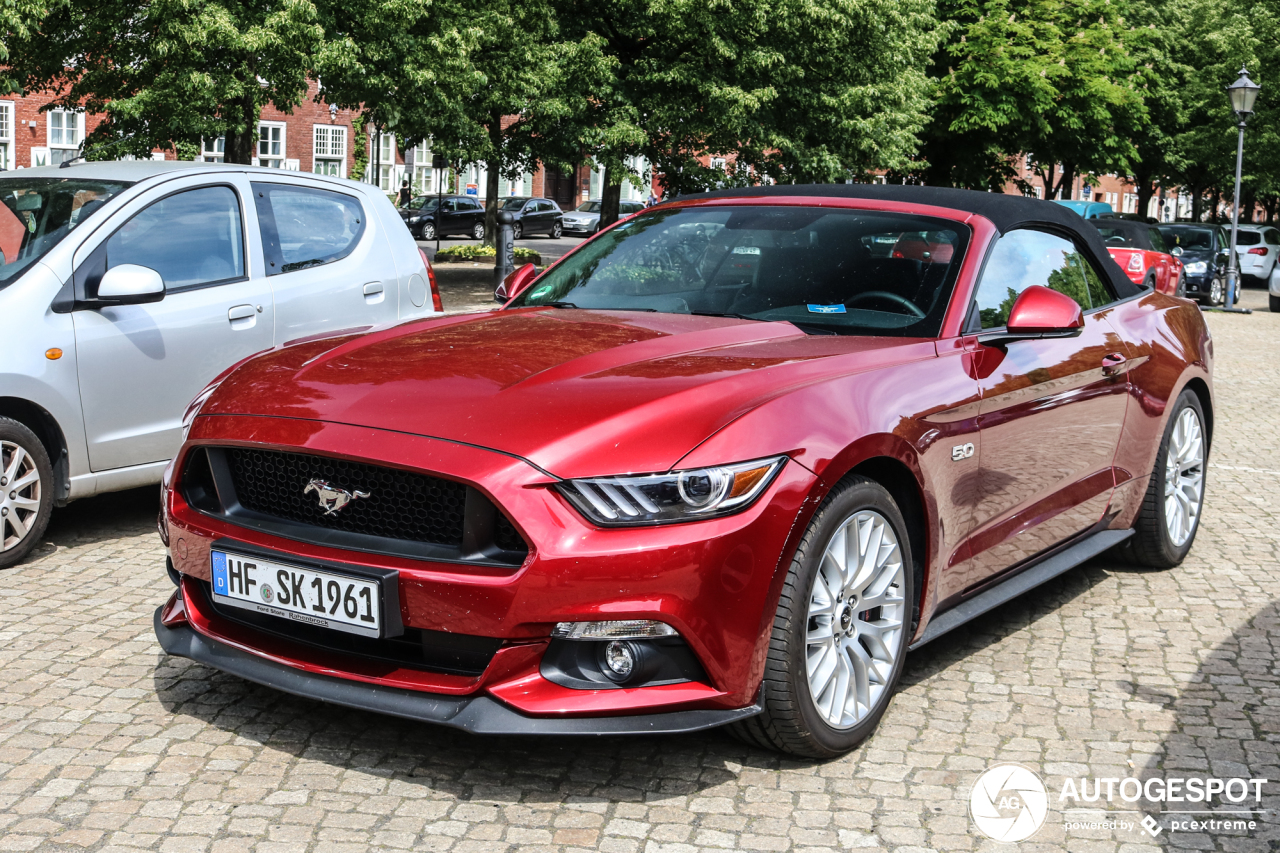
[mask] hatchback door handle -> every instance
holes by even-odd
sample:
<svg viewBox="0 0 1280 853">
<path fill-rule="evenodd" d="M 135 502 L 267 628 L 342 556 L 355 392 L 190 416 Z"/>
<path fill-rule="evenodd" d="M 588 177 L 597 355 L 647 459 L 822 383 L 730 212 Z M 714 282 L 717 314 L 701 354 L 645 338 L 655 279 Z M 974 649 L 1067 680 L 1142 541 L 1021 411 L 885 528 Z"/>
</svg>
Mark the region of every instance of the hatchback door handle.
<svg viewBox="0 0 1280 853">
<path fill-rule="evenodd" d="M 253 305 L 245 304 L 231 307 L 228 312 L 228 319 L 232 322 L 243 320 L 253 317 L 258 312 Z"/>
<path fill-rule="evenodd" d="M 363 291 L 365 296 L 370 296 L 384 292 L 384 285 L 380 282 L 372 282 L 364 284 Z"/>
<path fill-rule="evenodd" d="M 1117 353 L 1112 353 L 1103 357 L 1102 362 L 1102 368 L 1104 376 L 1115 376 L 1123 372 L 1127 359 L 1123 354 Z"/>
</svg>

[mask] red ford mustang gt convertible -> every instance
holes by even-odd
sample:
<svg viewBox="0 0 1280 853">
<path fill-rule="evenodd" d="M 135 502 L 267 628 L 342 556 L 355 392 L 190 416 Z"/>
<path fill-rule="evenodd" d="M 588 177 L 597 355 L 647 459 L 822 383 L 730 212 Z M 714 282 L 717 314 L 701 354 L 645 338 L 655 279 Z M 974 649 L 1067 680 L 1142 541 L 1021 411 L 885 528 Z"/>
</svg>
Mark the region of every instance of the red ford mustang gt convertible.
<svg viewBox="0 0 1280 853">
<path fill-rule="evenodd" d="M 884 712 L 909 651 L 1109 548 L 1149 567 L 1174 567 L 1190 550 L 1200 517 L 1213 419 L 1210 334 L 1191 302 L 1141 288 L 1111 261 L 1095 227 L 1059 205 L 1006 195 L 902 186 L 791 186 L 707 193 L 649 209 L 606 230 L 536 277 L 518 271 L 502 309 L 284 345 L 230 369 L 191 404 L 185 441 L 165 478 L 162 529 L 178 591 L 156 614 L 155 630 L 165 651 L 297 695 L 482 733 L 607 734 L 690 731 L 725 724 L 747 741 L 802 756 L 836 756 L 869 735 Z"/>
</svg>

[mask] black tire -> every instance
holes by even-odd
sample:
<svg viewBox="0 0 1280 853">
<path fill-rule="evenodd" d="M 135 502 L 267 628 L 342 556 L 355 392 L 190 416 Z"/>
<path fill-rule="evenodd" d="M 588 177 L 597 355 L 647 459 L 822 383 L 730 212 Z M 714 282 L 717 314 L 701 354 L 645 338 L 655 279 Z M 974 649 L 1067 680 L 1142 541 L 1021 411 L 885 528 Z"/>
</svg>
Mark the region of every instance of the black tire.
<svg viewBox="0 0 1280 853">
<path fill-rule="evenodd" d="M 1170 408 L 1170 412 L 1157 454 L 1154 467 L 1143 502 L 1134 526 L 1134 535 L 1124 543 L 1123 552 L 1133 564 L 1152 568 L 1163 569 L 1175 567 L 1183 561 L 1194 543 L 1203 511 L 1209 449 L 1209 435 L 1205 415 L 1198 396 L 1191 390 L 1185 388 Z M 1200 467 L 1201 482 L 1199 507 L 1189 537 L 1180 545 L 1176 545 L 1171 536 L 1166 519 L 1167 506 L 1164 498 L 1167 475 L 1166 467 L 1172 435 L 1177 421 L 1188 408 L 1195 412 L 1203 438 L 1203 457 Z"/>
<path fill-rule="evenodd" d="M 436 228 L 433 222 L 424 222 L 420 229 L 420 239 L 425 241 L 434 240 L 436 237 Z"/>
<path fill-rule="evenodd" d="M 0 417 L 0 569 L 8 568 L 20 562 L 34 548 L 46 530 L 53 506 L 53 470 L 45 448 L 37 437 L 28 427 L 10 418 Z M 37 479 L 15 490 L 9 480 L 16 472 L 18 481 L 26 479 L 33 472 L 37 474 Z M 14 499 L 35 500 L 37 505 L 34 510 L 12 503 Z M 25 532 L 19 537 L 14 520 L 21 522 Z M 22 456 L 13 464 L 20 450 Z"/>
<path fill-rule="evenodd" d="M 484 240 L 486 228 L 483 222 L 474 224 L 472 231 L 472 235 L 475 240 L 480 241 Z"/>
<path fill-rule="evenodd" d="M 1280 313 L 1280 296 L 1273 295 L 1269 295 L 1269 303 L 1270 311 L 1273 312 Z"/>
<path fill-rule="evenodd" d="M 1213 307 L 1221 306 L 1225 301 L 1225 282 L 1219 277 L 1216 276 L 1211 280 L 1209 292 L 1202 299 L 1203 303 L 1208 306 Z"/>
<path fill-rule="evenodd" d="M 522 223 L 517 221 L 512 226 L 513 240 L 518 240 L 522 238 L 523 230 Z"/>
<path fill-rule="evenodd" d="M 559 239 L 562 235 L 563 231 L 561 223 L 557 222 L 553 226 L 549 236 L 553 239 Z"/>
<path fill-rule="evenodd" d="M 750 745 L 773 749 L 795 756 L 826 759 L 850 751 L 874 731 L 890 701 L 903 668 L 907 647 L 915 622 L 915 593 L 918 571 L 913 564 L 905 521 L 889 493 L 878 483 L 859 475 L 847 478 L 829 494 L 810 523 L 794 557 L 783 586 L 771 633 L 760 697 L 763 713 L 728 726 L 731 734 Z M 904 568 L 902 594 L 906 604 L 902 628 L 891 674 L 878 702 L 859 723 L 847 729 L 835 729 L 822 718 L 812 698 L 807 674 L 805 636 L 809 626 L 808 609 L 809 593 L 830 539 L 853 514 L 872 509 L 885 519 L 897 537 Z"/>
</svg>

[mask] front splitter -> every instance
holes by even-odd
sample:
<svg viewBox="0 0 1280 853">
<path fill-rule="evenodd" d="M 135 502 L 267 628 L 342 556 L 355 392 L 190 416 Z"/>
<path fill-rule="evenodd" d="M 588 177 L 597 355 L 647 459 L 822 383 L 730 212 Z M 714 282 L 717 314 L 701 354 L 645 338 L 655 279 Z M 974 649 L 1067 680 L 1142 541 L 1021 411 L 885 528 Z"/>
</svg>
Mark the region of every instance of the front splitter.
<svg viewBox="0 0 1280 853">
<path fill-rule="evenodd" d="M 503 735 L 609 735 L 680 734 L 712 728 L 760 714 L 759 704 L 731 710 L 694 710 L 626 716 L 588 717 L 530 717 L 517 712 L 487 696 L 456 697 L 380 686 L 311 673 L 261 658 L 200 634 L 188 625 L 164 626 L 159 607 L 154 616 L 154 631 L 166 654 L 187 658 L 229 674 L 297 696 L 402 718 L 447 726 L 478 734 Z"/>
</svg>

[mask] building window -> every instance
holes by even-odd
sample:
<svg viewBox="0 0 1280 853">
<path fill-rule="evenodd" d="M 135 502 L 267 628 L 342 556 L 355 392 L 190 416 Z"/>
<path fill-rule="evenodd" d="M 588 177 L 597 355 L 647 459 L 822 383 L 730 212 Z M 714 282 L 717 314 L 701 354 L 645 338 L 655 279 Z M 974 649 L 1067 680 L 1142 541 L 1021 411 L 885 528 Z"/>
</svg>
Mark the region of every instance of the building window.
<svg viewBox="0 0 1280 853">
<path fill-rule="evenodd" d="M 1114 210 L 1118 203 L 1118 193 L 1112 192 L 1104 193 L 1104 202 L 1111 205 Z"/>
<path fill-rule="evenodd" d="M 258 128 L 259 139 L 257 151 L 259 165 L 270 168 L 285 168 L 286 142 L 285 124 L 276 122 L 260 122 Z"/>
<path fill-rule="evenodd" d="M 214 162 L 221 163 L 225 161 L 225 137 L 220 136 L 215 139 L 206 139 L 202 138 L 202 157 L 204 162 Z"/>
<path fill-rule="evenodd" d="M 1138 198 L 1137 194 L 1131 193 L 1125 193 L 1122 212 L 1127 213 L 1137 213 L 1137 208 Z"/>
<path fill-rule="evenodd" d="M 14 106 L 13 102 L 0 102 L 0 170 L 6 170 L 13 169 L 15 165 L 13 158 L 13 147 L 14 141 L 13 136 Z"/>
<path fill-rule="evenodd" d="M 314 138 L 313 161 L 313 171 L 318 174 L 340 177 L 345 177 L 346 151 L 346 127 L 337 126 L 315 125 L 313 129 Z"/>
<path fill-rule="evenodd" d="M 48 144 L 50 165 L 54 165 L 73 158 L 84 137 L 84 129 L 83 116 L 79 113 L 61 110 L 53 110 L 48 112 Z"/>
<path fill-rule="evenodd" d="M 411 186 L 415 194 L 429 194 L 434 192 L 434 186 L 432 165 L 433 155 L 428 142 L 424 141 L 413 148 L 413 172 L 411 178 Z"/>
</svg>

